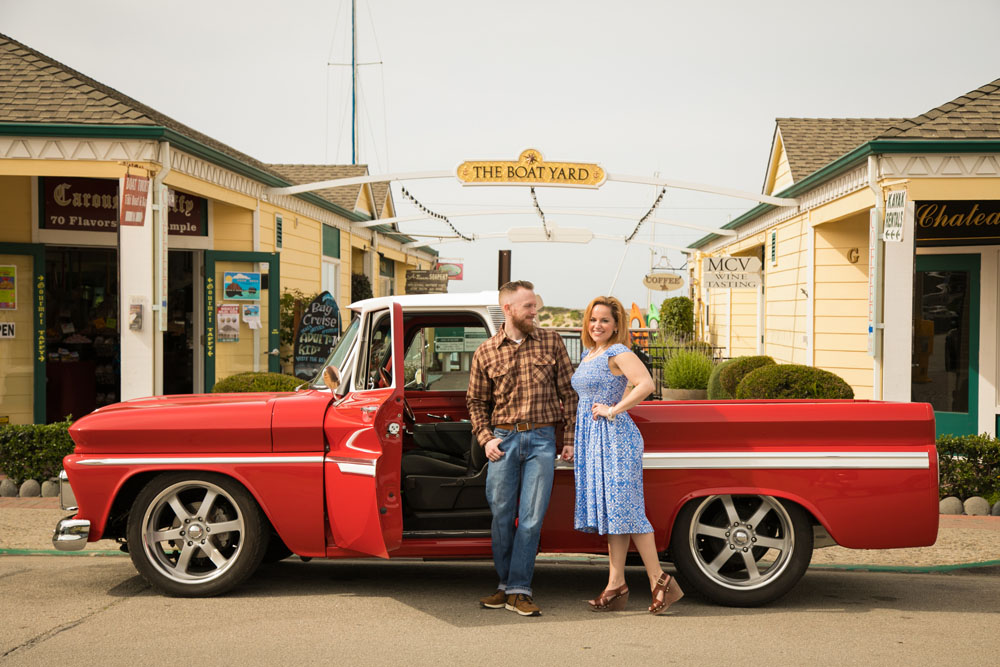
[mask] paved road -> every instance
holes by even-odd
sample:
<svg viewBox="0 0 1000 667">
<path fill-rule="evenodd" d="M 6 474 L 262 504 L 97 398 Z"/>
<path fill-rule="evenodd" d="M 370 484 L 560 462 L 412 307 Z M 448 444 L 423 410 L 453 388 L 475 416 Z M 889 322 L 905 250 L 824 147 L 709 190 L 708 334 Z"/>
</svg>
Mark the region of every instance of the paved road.
<svg viewBox="0 0 1000 667">
<path fill-rule="evenodd" d="M 152 664 L 245 665 L 268 664 L 454 665 L 539 664 L 719 664 L 816 665 L 936 663 L 995 666 L 997 625 L 1000 620 L 1000 568 L 983 568 L 946 574 L 908 574 L 810 570 L 791 594 L 764 609 L 731 609 L 712 606 L 692 595 L 683 599 L 669 616 L 651 617 L 642 612 L 649 601 L 639 590 L 644 578 L 640 569 L 629 569 L 635 595 L 625 613 L 597 614 L 587 611 L 582 600 L 598 592 L 604 575 L 602 568 L 587 564 L 539 563 L 535 584 L 544 616 L 530 620 L 502 610 L 480 610 L 473 600 L 489 591 L 493 581 L 490 564 L 458 562 L 288 561 L 265 567 L 244 586 L 225 598 L 179 599 L 155 595 L 135 573 L 128 558 L 97 557 L 7 556 L 0 558 L 0 663 L 12 665 L 88 664 L 117 665 Z"/>
</svg>

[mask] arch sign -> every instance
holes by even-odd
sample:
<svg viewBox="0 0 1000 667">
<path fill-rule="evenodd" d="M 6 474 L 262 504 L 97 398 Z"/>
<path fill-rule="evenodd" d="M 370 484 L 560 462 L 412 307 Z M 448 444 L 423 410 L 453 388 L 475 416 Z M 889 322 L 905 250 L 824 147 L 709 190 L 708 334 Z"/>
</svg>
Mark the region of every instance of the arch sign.
<svg viewBox="0 0 1000 667">
<path fill-rule="evenodd" d="M 466 161 L 459 165 L 456 172 L 457 177 L 463 185 L 515 185 L 568 187 L 597 189 L 604 183 L 607 177 L 605 170 L 597 164 L 564 162 L 545 162 L 539 150 L 529 148 L 523 151 L 517 161 Z"/>
</svg>

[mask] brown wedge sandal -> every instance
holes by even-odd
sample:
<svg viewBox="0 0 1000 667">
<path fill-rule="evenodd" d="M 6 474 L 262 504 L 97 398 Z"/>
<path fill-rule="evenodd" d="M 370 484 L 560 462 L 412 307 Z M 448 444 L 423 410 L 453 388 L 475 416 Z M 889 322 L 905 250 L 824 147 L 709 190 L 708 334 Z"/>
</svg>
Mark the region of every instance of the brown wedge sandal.
<svg viewBox="0 0 1000 667">
<path fill-rule="evenodd" d="M 658 615 L 666 611 L 673 603 L 682 598 L 684 594 L 674 578 L 663 572 L 657 581 L 652 591 L 653 602 L 648 609 L 649 613 L 654 615 Z M 662 599 L 657 599 L 661 591 L 663 595 Z"/>
<path fill-rule="evenodd" d="M 591 610 L 596 612 L 603 611 L 620 611 L 624 609 L 627 603 L 629 595 L 629 591 L 626 584 L 616 589 L 608 589 L 602 592 L 600 596 L 593 600 L 587 601 L 591 606 Z"/>
</svg>

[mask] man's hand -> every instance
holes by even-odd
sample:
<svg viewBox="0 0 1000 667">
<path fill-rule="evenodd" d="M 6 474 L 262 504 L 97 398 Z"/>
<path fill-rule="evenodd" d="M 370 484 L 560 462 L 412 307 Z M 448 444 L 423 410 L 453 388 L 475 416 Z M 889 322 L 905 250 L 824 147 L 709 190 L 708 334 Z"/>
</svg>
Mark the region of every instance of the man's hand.
<svg viewBox="0 0 1000 667">
<path fill-rule="evenodd" d="M 565 461 L 574 461 L 574 445 L 564 445 L 562 449 L 561 455 L 561 459 Z"/>
<path fill-rule="evenodd" d="M 491 461 L 497 461 L 505 455 L 499 448 L 499 444 L 502 442 L 502 438 L 494 438 L 488 441 L 484 447 L 487 458 Z"/>
</svg>

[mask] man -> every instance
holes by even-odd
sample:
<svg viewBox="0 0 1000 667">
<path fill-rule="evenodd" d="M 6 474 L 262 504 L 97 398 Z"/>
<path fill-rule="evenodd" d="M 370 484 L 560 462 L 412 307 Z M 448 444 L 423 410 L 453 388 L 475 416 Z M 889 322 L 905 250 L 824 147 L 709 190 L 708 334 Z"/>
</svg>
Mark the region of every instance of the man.
<svg viewBox="0 0 1000 667">
<path fill-rule="evenodd" d="M 537 304 L 532 282 L 515 280 L 500 287 L 499 302 L 505 314 L 505 324 L 497 334 L 479 346 L 473 357 L 467 399 L 473 430 L 489 461 L 486 488 L 487 497 L 492 513 L 492 548 L 499 584 L 496 593 L 479 600 L 482 607 L 504 608 L 525 616 L 538 616 L 541 609 L 533 602 L 531 583 L 543 519 L 550 499 L 556 451 L 555 433 L 558 423 L 564 424 L 562 455 L 571 459 L 578 397 L 571 386 L 572 365 L 560 335 L 535 327 Z"/>
</svg>

